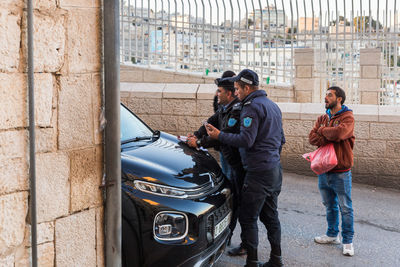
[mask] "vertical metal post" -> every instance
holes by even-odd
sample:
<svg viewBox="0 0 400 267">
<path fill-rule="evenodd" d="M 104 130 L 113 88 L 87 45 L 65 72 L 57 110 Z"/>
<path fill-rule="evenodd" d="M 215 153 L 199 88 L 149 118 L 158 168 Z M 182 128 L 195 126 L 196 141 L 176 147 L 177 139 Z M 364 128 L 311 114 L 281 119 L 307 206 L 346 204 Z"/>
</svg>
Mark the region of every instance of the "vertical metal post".
<svg viewBox="0 0 400 267">
<path fill-rule="evenodd" d="M 105 130 L 105 153 L 106 193 L 105 216 L 105 227 L 106 253 L 105 258 L 106 262 L 106 266 L 113 267 L 121 266 L 121 170 L 120 147 L 120 98 L 119 81 L 120 67 L 119 54 L 120 44 L 119 13 L 119 0 L 112 1 L 103 1 L 104 57 L 105 115 L 107 123 Z"/>
<path fill-rule="evenodd" d="M 31 259 L 33 267 L 37 267 L 37 224 L 36 201 L 36 166 L 35 143 L 35 113 L 34 90 L 34 54 L 33 31 L 33 4 L 32 0 L 28 0 L 27 5 L 27 28 L 28 64 L 28 80 L 29 102 L 29 159 L 30 193 L 29 197 L 30 209 L 31 238 L 31 252 L 32 254 Z"/>
</svg>

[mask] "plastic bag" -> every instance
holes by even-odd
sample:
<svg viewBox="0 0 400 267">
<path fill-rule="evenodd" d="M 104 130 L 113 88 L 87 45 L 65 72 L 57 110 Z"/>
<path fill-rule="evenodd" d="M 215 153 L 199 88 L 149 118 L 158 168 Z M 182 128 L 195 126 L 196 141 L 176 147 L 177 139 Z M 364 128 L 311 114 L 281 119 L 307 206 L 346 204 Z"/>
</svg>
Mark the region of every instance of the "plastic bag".
<svg viewBox="0 0 400 267">
<path fill-rule="evenodd" d="M 328 145 L 322 146 L 320 147 L 316 150 L 312 152 L 301 155 L 308 161 L 311 162 L 311 169 L 318 175 L 328 172 L 336 166 L 338 162 L 337 159 L 333 143 L 329 143 Z"/>
</svg>

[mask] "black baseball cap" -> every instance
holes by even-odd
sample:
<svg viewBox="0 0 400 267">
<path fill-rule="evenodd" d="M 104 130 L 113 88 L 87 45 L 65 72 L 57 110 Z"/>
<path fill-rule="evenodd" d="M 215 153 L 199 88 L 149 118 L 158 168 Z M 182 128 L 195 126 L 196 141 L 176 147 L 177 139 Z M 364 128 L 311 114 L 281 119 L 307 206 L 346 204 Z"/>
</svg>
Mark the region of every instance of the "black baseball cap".
<svg viewBox="0 0 400 267">
<path fill-rule="evenodd" d="M 215 84 L 219 87 L 223 87 L 227 89 L 233 89 L 234 87 L 234 83 L 226 78 L 230 78 L 236 75 L 235 74 L 233 71 L 228 71 L 230 70 L 226 71 L 222 74 L 221 78 L 218 78 L 214 80 Z"/>
<path fill-rule="evenodd" d="M 247 84 L 257 86 L 259 85 L 259 81 L 257 73 L 249 69 L 244 69 L 236 76 L 230 78 L 226 78 L 223 80 L 228 80 L 232 82 L 236 82 L 240 80 L 241 81 Z"/>
</svg>

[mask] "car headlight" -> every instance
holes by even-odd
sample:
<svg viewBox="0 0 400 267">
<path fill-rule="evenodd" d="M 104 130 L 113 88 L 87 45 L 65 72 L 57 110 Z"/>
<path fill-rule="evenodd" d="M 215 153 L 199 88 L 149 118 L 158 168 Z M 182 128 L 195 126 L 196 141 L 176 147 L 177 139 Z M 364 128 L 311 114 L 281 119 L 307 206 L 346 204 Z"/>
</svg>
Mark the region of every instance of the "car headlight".
<svg viewBox="0 0 400 267">
<path fill-rule="evenodd" d="M 157 195 L 173 197 L 178 198 L 187 198 L 187 195 L 185 191 L 177 188 L 161 185 L 147 182 L 139 180 L 135 180 L 134 183 L 135 187 L 139 190 L 144 192 L 153 194 Z"/>
<path fill-rule="evenodd" d="M 155 239 L 164 241 L 168 241 L 179 240 L 185 238 L 188 232 L 188 219 L 186 214 L 172 211 L 164 211 L 159 213 L 155 216 L 153 228 L 153 232 Z"/>
</svg>

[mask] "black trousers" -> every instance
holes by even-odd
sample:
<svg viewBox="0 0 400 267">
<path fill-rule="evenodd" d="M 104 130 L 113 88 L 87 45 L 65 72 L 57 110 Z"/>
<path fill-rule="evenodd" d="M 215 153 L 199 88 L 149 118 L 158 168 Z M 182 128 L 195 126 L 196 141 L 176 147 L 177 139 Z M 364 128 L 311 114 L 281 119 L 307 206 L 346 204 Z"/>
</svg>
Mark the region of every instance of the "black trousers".
<svg viewBox="0 0 400 267">
<path fill-rule="evenodd" d="M 241 201 L 241 192 L 245 175 L 245 171 L 242 166 L 241 164 L 234 166 L 230 166 L 232 171 L 231 172 L 231 176 L 229 180 L 231 185 L 231 189 L 233 193 L 233 199 L 232 216 L 231 221 L 229 227 L 232 234 L 236 226 L 239 215 L 239 208 Z"/>
<path fill-rule="evenodd" d="M 282 171 L 280 163 L 278 166 L 263 172 L 252 172 L 251 170 L 247 170 L 245 177 L 241 195 L 241 200 L 239 212 L 239 221 L 242 228 L 241 238 L 245 247 L 250 250 L 257 250 L 259 240 L 258 239 L 258 232 L 257 221 L 259 217 L 261 221 L 265 226 L 268 234 L 268 239 L 271 245 L 272 250 L 277 249 L 280 251 L 281 237 L 281 228 L 277 209 L 278 195 L 280 194 L 282 183 Z"/>
</svg>

